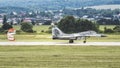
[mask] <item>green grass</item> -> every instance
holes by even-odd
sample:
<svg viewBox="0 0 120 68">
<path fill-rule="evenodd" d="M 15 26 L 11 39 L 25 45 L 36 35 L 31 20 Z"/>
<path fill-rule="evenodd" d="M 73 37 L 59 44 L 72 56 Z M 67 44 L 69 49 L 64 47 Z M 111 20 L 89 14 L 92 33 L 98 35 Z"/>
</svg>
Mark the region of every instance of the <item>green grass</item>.
<svg viewBox="0 0 120 68">
<path fill-rule="evenodd" d="M 33 26 L 33 31 L 34 29 L 37 33 L 41 33 L 42 29 L 44 32 L 47 31 L 50 26 L 51 25 L 40 25 L 38 26 Z M 13 26 L 16 30 L 20 30 L 21 25 L 20 27 L 20 25 L 15 26 L 17 25 Z"/>
<path fill-rule="evenodd" d="M 114 25 L 100 25 L 99 29 L 103 31 L 104 31 L 104 27 L 111 29 L 112 29 L 116 26 Z"/>
<path fill-rule="evenodd" d="M 40 26 L 34 26 L 33 28 L 36 32 L 37 30 L 37 34 L 28 33 L 22 34 L 17 34 L 15 35 L 16 41 L 29 41 L 27 42 L 34 41 L 41 41 L 39 42 L 45 41 L 43 42 L 47 41 L 60 42 L 62 41 L 63 42 L 68 42 L 68 40 L 64 41 L 66 40 L 52 40 L 52 35 L 47 33 L 41 32 L 42 30 L 47 31 L 50 26 L 48 25 L 44 25 Z M 92 37 L 87 39 L 88 42 L 120 42 L 120 34 L 105 34 L 109 37 L 99 38 L 101 37 Z M 7 36 L 5 35 L 0 35 L 0 41 L 8 41 L 7 38 Z M 106 25 L 107 28 L 114 28 L 115 25 Z M 15 29 L 18 30 L 20 29 L 20 26 L 14 26 Z M 104 27 L 106 26 L 102 25 L 100 27 L 101 30 L 104 30 Z M 79 41 L 74 41 L 77 42 L 81 42 L 84 40 L 77 40 Z"/>
<path fill-rule="evenodd" d="M 38 26 L 33 26 L 33 30 L 37 31 L 37 33 L 40 33 L 42 30 L 47 31 L 50 26 L 51 25 L 42 25 Z M 109 28 L 113 29 L 115 26 L 115 25 L 100 25 L 100 28 L 99 29 L 103 31 L 104 31 L 104 27 L 107 26 L 105 27 Z M 19 26 L 15 26 L 17 25 L 13 26 L 16 30 L 20 30 L 20 26 L 18 25 Z"/>
<path fill-rule="evenodd" d="M 52 39 L 52 35 L 15 35 L 15 39 L 17 39 L 14 41 L 19 41 L 23 42 L 21 41 L 30 42 L 32 41 L 37 42 L 68 42 L 68 40 L 54 40 Z M 86 40 L 89 42 L 120 42 L 120 35 L 106 35 L 109 37 L 91 37 Z M 0 40 L 1 42 L 5 41 L 3 42 L 8 41 L 7 38 L 7 36 L 5 35 L 0 35 Z M 75 40 L 75 42 L 83 42 L 83 40 Z"/>
<path fill-rule="evenodd" d="M 47 31 L 50 26 L 51 25 L 42 25 L 38 26 L 33 26 L 33 30 L 39 31 L 38 32 L 42 30 Z M 116 26 L 114 25 L 100 25 L 100 30 L 104 30 L 104 27 L 106 26 L 108 28 L 114 29 L 113 28 Z M 13 26 L 16 30 L 20 30 L 20 25 L 16 25 L 14 26 Z"/>
<path fill-rule="evenodd" d="M 88 38 L 88 41 L 95 42 L 120 42 L 120 35 L 111 35 L 105 34 L 108 36 L 106 37 L 94 37 Z"/>
<path fill-rule="evenodd" d="M 29 42 L 33 41 L 38 42 L 47 42 L 45 41 L 49 42 L 47 41 L 54 42 L 68 42 L 68 40 L 54 40 L 52 39 L 52 35 L 51 34 L 39 35 L 35 35 L 37 34 L 33 35 L 15 35 L 15 39 L 17 39 L 14 41 L 24 41 Z M 109 37 L 91 37 L 86 40 L 89 42 L 120 42 L 120 35 L 106 35 Z M 7 36 L 5 35 L 0 35 L 0 41 L 8 41 L 7 38 Z M 75 42 L 81 42 L 84 40 L 75 40 Z"/>
<path fill-rule="evenodd" d="M 0 46 L 0 68 L 120 68 L 120 47 L 113 47 L 115 46 L 110 47 L 106 47 L 88 46 L 71 46 L 67 45 L 69 46 Z"/>
</svg>

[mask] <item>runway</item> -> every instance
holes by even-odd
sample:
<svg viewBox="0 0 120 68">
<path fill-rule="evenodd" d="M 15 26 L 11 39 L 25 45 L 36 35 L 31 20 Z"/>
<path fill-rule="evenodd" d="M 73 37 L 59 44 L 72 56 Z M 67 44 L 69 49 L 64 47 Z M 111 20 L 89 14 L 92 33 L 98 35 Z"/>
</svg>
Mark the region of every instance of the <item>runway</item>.
<svg viewBox="0 0 120 68">
<path fill-rule="evenodd" d="M 13 42 L 9 41 L 11 42 L 0 42 L 0 46 L 35 46 L 42 45 L 46 46 L 47 45 L 48 46 L 49 45 L 53 46 L 54 45 L 69 46 L 120 46 L 120 42 L 89 42 L 85 43 L 81 42 L 70 43 L 66 42 L 17 42 L 11 41 Z"/>
</svg>

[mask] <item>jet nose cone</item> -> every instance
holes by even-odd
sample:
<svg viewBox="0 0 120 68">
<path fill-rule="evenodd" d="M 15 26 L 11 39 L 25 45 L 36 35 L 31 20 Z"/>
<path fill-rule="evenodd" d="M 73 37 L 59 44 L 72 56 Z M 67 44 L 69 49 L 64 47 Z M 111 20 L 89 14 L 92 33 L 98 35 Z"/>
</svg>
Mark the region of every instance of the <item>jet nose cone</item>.
<svg viewBox="0 0 120 68">
<path fill-rule="evenodd" d="M 108 37 L 106 35 L 102 34 L 101 37 Z"/>
</svg>

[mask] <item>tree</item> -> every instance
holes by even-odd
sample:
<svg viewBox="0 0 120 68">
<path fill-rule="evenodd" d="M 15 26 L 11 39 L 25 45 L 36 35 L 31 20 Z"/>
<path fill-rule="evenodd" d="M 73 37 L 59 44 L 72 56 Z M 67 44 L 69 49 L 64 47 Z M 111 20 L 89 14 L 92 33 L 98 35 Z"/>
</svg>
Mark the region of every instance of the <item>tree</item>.
<svg viewBox="0 0 120 68">
<path fill-rule="evenodd" d="M 99 25 L 94 22 L 88 20 L 80 19 L 78 21 L 77 19 L 76 25 L 76 29 L 77 31 L 75 32 L 80 32 L 84 31 L 93 30 L 98 32 L 99 30 Z"/>
<path fill-rule="evenodd" d="M 114 27 L 113 30 L 116 32 L 120 32 L 120 25 L 118 25 Z"/>
<path fill-rule="evenodd" d="M 23 22 L 25 23 L 21 23 L 21 30 L 25 32 L 33 33 L 34 32 L 32 28 L 33 28 L 33 25 L 31 23 Z"/>
<path fill-rule="evenodd" d="M 79 32 L 86 31 L 90 30 L 99 31 L 99 25 L 94 22 L 82 19 L 77 20 L 72 16 L 68 16 L 64 18 L 58 23 L 58 26 L 62 31 L 66 33 L 70 33 Z"/>
<path fill-rule="evenodd" d="M 3 34 L 5 30 L 2 28 L 0 28 L 0 35 L 2 32 Z"/>
<path fill-rule="evenodd" d="M 104 33 L 114 33 L 114 31 L 112 29 L 108 28 L 107 27 L 104 31 Z"/>
<path fill-rule="evenodd" d="M 58 24 L 58 26 L 63 32 L 68 33 L 73 33 L 75 30 L 75 18 L 72 16 L 67 16 L 63 18 Z"/>
<path fill-rule="evenodd" d="M 35 25 L 35 21 L 33 19 L 31 23 L 33 24 L 31 25 Z"/>
<path fill-rule="evenodd" d="M 14 27 L 11 26 L 13 25 L 7 24 L 9 23 L 5 23 L 2 25 L 2 29 L 7 30 Z"/>
<path fill-rule="evenodd" d="M 3 23 L 4 25 L 7 21 L 7 18 L 5 14 L 3 17 Z"/>
</svg>

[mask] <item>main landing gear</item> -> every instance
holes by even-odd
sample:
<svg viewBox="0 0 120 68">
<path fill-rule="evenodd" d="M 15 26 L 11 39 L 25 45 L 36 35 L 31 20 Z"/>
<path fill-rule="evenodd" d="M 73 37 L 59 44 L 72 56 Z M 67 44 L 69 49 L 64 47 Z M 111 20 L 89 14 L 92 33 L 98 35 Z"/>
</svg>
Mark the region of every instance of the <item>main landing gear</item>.
<svg viewBox="0 0 120 68">
<path fill-rule="evenodd" d="M 69 43 L 74 43 L 74 41 L 75 40 L 71 39 L 70 38 Z M 87 38 L 85 36 L 85 41 L 84 39 L 83 43 L 86 43 Z"/>
<path fill-rule="evenodd" d="M 86 43 L 86 41 L 83 41 L 83 43 Z"/>
<path fill-rule="evenodd" d="M 70 39 L 69 42 L 70 43 L 74 43 L 74 40 Z"/>
<path fill-rule="evenodd" d="M 86 36 L 85 39 L 83 42 L 84 43 L 86 43 Z"/>
</svg>

